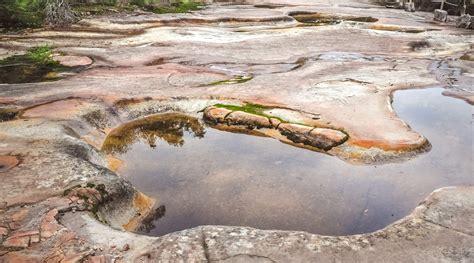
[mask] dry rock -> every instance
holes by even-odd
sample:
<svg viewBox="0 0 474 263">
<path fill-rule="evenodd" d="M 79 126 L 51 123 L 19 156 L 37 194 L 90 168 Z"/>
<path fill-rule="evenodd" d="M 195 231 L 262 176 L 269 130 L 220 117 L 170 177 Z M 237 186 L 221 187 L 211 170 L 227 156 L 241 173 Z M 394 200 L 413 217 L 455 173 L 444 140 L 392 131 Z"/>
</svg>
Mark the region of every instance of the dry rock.
<svg viewBox="0 0 474 263">
<path fill-rule="evenodd" d="M 230 114 L 229 114 L 225 120 L 227 124 L 232 125 L 242 125 L 246 126 L 250 128 L 271 128 L 273 127 L 268 118 L 266 117 L 261 116 L 244 112 L 240 111 L 235 111 Z"/>
<path fill-rule="evenodd" d="M 221 123 L 225 123 L 225 117 L 231 113 L 233 111 L 224 108 L 212 107 L 207 107 L 204 112 L 204 116 L 203 116 L 206 121 L 216 124 Z"/>
<path fill-rule="evenodd" d="M 342 143 L 346 139 L 347 135 L 342 132 L 341 131 L 323 128 L 316 128 L 308 126 L 297 124 L 281 123 L 278 128 L 281 134 L 285 136 L 290 140 L 296 143 L 301 143 L 315 147 L 320 149 L 327 150 Z"/>
</svg>

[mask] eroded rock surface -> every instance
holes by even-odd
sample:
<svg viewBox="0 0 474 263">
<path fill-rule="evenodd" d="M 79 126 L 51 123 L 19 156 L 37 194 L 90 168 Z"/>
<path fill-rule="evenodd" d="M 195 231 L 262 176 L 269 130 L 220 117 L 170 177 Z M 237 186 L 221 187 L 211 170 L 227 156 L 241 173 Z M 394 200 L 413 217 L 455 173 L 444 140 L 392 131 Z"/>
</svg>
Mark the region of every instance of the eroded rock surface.
<svg viewBox="0 0 474 263">
<path fill-rule="evenodd" d="M 166 15 L 144 14 L 89 18 L 70 29 L 36 31 L 20 35 L 1 35 L 0 56 L 4 57 L 40 44 L 50 44 L 59 52 L 74 56 L 64 60 L 62 64 L 89 66 L 88 70 L 49 83 L 0 84 L 0 177 L 4 179 L 0 185 L 0 260 L 5 262 L 32 261 L 184 261 L 401 261 L 473 261 L 474 190 L 472 186 L 457 186 L 436 191 L 407 217 L 377 232 L 352 236 L 329 237 L 294 231 L 266 231 L 242 227 L 205 226 L 182 231 L 157 238 L 138 235 L 121 230 L 135 228 L 155 209 L 154 202 L 141 194 L 127 181 L 110 170 L 110 157 L 99 150 L 110 131 L 123 123 L 152 114 L 175 111 L 188 113 L 200 118 L 201 113 L 216 124 L 247 126 L 279 139 L 308 144 L 325 150 L 345 160 L 360 163 L 394 162 L 429 151 L 429 141 L 397 117 L 389 103 L 394 90 L 442 85 L 446 94 L 473 103 L 472 60 L 459 58 L 473 50 L 472 33 L 449 25 L 432 23 L 432 15 L 384 9 L 372 5 L 343 1 L 274 1 L 266 6 L 236 5 L 214 5 L 190 14 Z M 338 17 L 374 17 L 377 21 L 342 21 L 329 25 L 303 25 L 290 15 L 300 12 L 334 14 Z M 242 105 L 247 102 L 263 105 L 265 109 L 258 115 L 211 106 L 218 104 Z"/>
</svg>

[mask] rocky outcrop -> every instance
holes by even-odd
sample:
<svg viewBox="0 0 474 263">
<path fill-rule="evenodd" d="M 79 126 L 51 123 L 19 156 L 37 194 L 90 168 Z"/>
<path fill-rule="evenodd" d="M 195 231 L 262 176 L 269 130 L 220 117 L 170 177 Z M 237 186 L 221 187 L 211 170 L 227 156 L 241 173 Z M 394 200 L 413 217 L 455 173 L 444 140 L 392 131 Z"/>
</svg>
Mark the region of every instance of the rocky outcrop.
<svg viewBox="0 0 474 263">
<path fill-rule="evenodd" d="M 209 123 L 214 124 L 224 124 L 230 126 L 244 127 L 247 129 L 259 129 L 264 128 L 271 129 L 275 129 L 293 143 L 302 144 L 318 148 L 326 151 L 345 142 L 348 138 L 347 134 L 338 130 L 326 128 L 319 128 L 302 124 L 299 124 L 287 122 L 279 118 L 268 115 L 264 113 L 261 115 L 237 110 L 233 110 L 221 107 L 212 106 L 204 109 L 204 120 Z M 266 112 L 271 110 L 268 108 Z"/>
<path fill-rule="evenodd" d="M 469 14 L 467 14 L 460 16 L 456 21 L 456 27 L 460 28 L 473 29 L 474 29 L 474 17 L 470 16 Z"/>
<path fill-rule="evenodd" d="M 329 150 L 334 147 L 341 144 L 347 140 L 348 135 L 338 130 L 323 128 L 316 128 L 298 124 L 293 124 L 283 123 L 278 126 L 278 129 L 282 135 L 286 136 L 287 138 L 296 143 L 301 143 L 325 150 Z"/>
<path fill-rule="evenodd" d="M 434 20 L 442 22 L 446 22 L 448 17 L 448 15 L 447 11 L 439 9 L 436 9 L 434 12 Z"/>
</svg>

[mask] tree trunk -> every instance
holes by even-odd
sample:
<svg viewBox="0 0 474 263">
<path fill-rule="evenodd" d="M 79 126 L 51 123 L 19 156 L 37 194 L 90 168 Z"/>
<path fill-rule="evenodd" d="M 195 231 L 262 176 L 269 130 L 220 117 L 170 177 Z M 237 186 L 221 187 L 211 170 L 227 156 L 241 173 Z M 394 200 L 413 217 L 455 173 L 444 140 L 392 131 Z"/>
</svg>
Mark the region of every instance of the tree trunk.
<svg viewBox="0 0 474 263">
<path fill-rule="evenodd" d="M 45 13 L 45 23 L 51 25 L 65 25 L 70 24 L 77 21 L 78 19 L 71 9 L 68 0 L 47 0 L 46 4 Z"/>
</svg>

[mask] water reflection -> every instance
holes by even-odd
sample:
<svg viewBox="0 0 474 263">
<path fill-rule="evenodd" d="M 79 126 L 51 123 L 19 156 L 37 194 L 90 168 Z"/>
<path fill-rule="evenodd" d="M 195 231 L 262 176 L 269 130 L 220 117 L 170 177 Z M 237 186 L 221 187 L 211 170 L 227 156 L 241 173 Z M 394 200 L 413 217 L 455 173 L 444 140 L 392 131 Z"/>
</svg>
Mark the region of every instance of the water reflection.
<svg viewBox="0 0 474 263">
<path fill-rule="evenodd" d="M 158 220 L 165 216 L 166 212 L 166 208 L 165 205 L 161 205 L 155 209 L 148 215 L 142 221 L 137 230 L 138 232 L 147 233 L 148 233 L 155 228 Z"/>
<path fill-rule="evenodd" d="M 168 113 L 149 117 L 125 124 L 113 131 L 106 139 L 102 147 L 102 151 L 113 154 L 122 153 L 126 153 L 133 144 L 142 141 L 148 144 L 151 148 L 155 148 L 157 145 L 157 140 L 162 140 L 173 146 L 184 146 L 184 141 L 183 136 L 185 131 L 198 138 L 202 138 L 205 133 L 205 129 L 196 118 L 193 118 L 183 114 L 175 113 Z"/>
<path fill-rule="evenodd" d="M 394 107 L 400 117 L 408 122 L 412 128 L 424 135 L 432 142 L 434 148 L 430 152 L 405 162 L 373 166 L 352 165 L 333 157 L 283 144 L 273 139 L 232 133 L 208 128 L 204 137 L 204 129 L 197 120 L 178 116 L 177 122 L 156 117 L 160 124 L 154 124 L 149 120 L 143 122 L 144 126 L 134 123 L 131 129 L 122 129 L 126 135 L 116 131 L 111 135 L 116 140 L 125 139 L 126 143 L 117 142 L 110 145 L 121 145 L 116 153 L 126 164 L 118 171 L 144 193 L 155 198 L 162 205 L 166 205 L 166 215 L 152 222 L 156 227 L 143 228 L 140 232 L 156 236 L 201 225 L 234 225 L 249 226 L 264 229 L 299 230 L 326 235 L 342 235 L 362 233 L 377 230 L 405 216 L 435 189 L 446 186 L 473 184 L 472 169 L 472 141 L 471 106 L 460 100 L 442 96 L 442 89 L 398 91 L 394 96 Z M 147 134 L 147 126 L 159 134 L 150 144 Z M 155 150 L 149 147 L 156 144 Z M 164 135 L 170 131 L 173 135 Z"/>
</svg>

